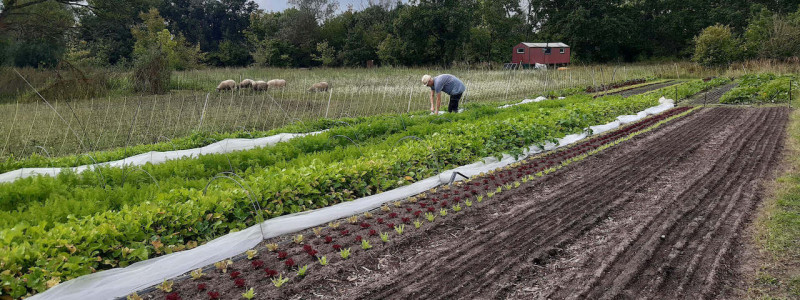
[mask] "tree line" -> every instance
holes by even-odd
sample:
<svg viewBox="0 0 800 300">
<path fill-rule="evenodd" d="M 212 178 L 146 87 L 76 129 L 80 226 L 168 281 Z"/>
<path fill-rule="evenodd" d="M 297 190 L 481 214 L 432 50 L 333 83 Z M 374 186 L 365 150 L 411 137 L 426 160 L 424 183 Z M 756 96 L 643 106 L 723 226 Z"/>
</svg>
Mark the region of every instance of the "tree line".
<svg viewBox="0 0 800 300">
<path fill-rule="evenodd" d="M 800 24 L 799 1 L 747 0 L 627 0 L 592 1 L 566 0 L 412 0 L 405 2 L 370 0 L 364 9 L 340 8 L 336 0 L 288 0 L 289 8 L 282 11 L 263 11 L 251 0 L 3 0 L 0 9 L 0 65 L 53 67 L 63 60 L 99 66 L 133 66 L 141 57 L 164 56 L 165 63 L 172 69 L 188 69 L 203 66 L 235 67 L 252 65 L 286 67 L 336 66 L 364 66 L 369 59 L 380 65 L 450 65 L 454 63 L 500 63 L 509 61 L 512 47 L 520 42 L 555 41 L 564 42 L 572 46 L 573 62 L 633 61 L 698 57 L 696 45 L 708 42 L 699 36 L 702 30 L 720 24 L 723 32 L 711 30 L 714 36 L 730 34 L 732 43 L 710 46 L 711 52 L 736 52 L 714 62 L 760 57 L 781 58 L 796 56 Z"/>
</svg>

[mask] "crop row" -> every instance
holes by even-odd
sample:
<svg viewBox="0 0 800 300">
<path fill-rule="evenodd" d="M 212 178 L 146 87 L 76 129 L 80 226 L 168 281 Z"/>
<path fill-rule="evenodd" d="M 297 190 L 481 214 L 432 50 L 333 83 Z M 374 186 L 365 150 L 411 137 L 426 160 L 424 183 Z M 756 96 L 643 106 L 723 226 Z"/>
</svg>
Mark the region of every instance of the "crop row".
<svg viewBox="0 0 800 300">
<path fill-rule="evenodd" d="M 635 112 L 657 103 L 657 92 L 628 98 L 609 97 L 593 100 L 587 96 L 575 96 L 561 101 L 548 101 L 519 106 L 504 113 L 490 107 L 478 108 L 468 114 L 426 119 L 431 125 L 422 124 L 370 145 L 352 146 L 305 154 L 285 164 L 263 167 L 258 163 L 248 164 L 249 156 L 242 153 L 240 168 L 245 186 L 251 187 L 250 195 L 259 201 L 268 217 L 322 207 L 385 191 L 435 174 L 441 168 L 469 163 L 484 157 L 507 152 L 519 154 L 528 145 L 544 143 L 556 137 L 583 130 L 586 126 L 610 121 L 617 115 Z M 0 232 L 0 248 L 5 254 L 0 260 L 3 293 L 16 297 L 45 290 L 54 283 L 104 269 L 121 266 L 162 254 L 193 247 L 218 235 L 253 224 L 257 221 L 249 207 L 248 193 L 233 183 L 223 182 L 215 183 L 206 195 L 201 191 L 207 180 L 184 180 L 184 168 L 202 171 L 203 165 L 197 160 L 181 160 L 151 167 L 178 174 L 154 182 L 122 187 L 115 181 L 110 190 L 119 189 L 113 201 L 123 201 L 134 196 L 140 201 L 126 203 L 118 209 L 85 214 L 81 217 L 68 216 L 58 222 L 21 222 Z M 101 188 L 82 187 L 71 189 L 79 191 L 47 199 L 42 204 L 51 207 L 51 211 L 63 214 L 108 201 L 110 191 Z M 705 83 L 694 81 L 678 87 L 679 96 L 684 97 L 722 82 Z M 296 143 L 329 143 L 330 136 L 299 138 Z M 70 178 L 75 181 L 100 178 L 100 172 L 87 172 Z M 65 177 L 54 178 L 38 177 L 28 183 L 44 180 L 69 186 L 70 180 L 55 182 Z M 408 140 L 399 144 L 400 135 L 419 135 L 422 141 Z M 371 122 L 358 128 L 388 126 Z M 227 164 L 225 156 L 216 156 L 219 165 Z M 114 169 L 106 169 L 106 177 L 114 178 Z M 243 151 L 252 155 L 259 151 Z"/>
<path fill-rule="evenodd" d="M 156 286 L 156 291 L 149 295 L 157 298 L 176 299 L 184 297 L 188 299 L 234 299 L 254 293 L 270 299 L 285 285 L 298 283 L 310 274 L 329 267 L 340 268 L 341 264 L 364 253 L 381 251 L 400 238 L 413 239 L 421 233 L 440 225 L 447 220 L 491 204 L 498 194 L 519 188 L 534 180 L 569 164 L 587 157 L 691 112 L 689 107 L 680 107 L 643 120 L 607 134 L 586 140 L 570 148 L 533 157 L 498 170 L 447 186 L 432 189 L 424 193 L 383 206 L 378 210 L 331 222 L 327 226 L 319 227 L 288 237 L 275 239 L 264 247 L 250 250 L 240 259 L 224 260 L 206 268 L 194 270 L 183 280 L 167 280 Z M 138 293 L 130 294 L 128 299 L 139 299 Z"/>
<path fill-rule="evenodd" d="M 720 99 L 720 103 L 727 104 L 762 103 L 785 103 L 789 101 L 790 97 L 789 93 L 791 84 L 795 85 L 793 88 L 795 93 L 797 92 L 798 84 L 796 75 L 777 75 L 766 73 L 762 74 L 751 74 L 742 76 L 737 87 L 734 88 L 723 95 Z"/>
</svg>

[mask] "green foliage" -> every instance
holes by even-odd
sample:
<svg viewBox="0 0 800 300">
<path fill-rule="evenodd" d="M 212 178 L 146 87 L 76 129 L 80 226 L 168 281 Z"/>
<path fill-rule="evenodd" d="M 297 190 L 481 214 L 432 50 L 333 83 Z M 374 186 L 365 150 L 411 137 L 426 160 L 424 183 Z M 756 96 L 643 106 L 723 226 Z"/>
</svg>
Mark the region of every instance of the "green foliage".
<svg viewBox="0 0 800 300">
<path fill-rule="evenodd" d="M 720 103 L 729 104 L 758 103 L 785 103 L 789 101 L 789 94 L 790 84 L 794 84 L 792 92 L 796 94 L 798 77 L 794 75 L 787 75 L 777 76 L 773 74 L 752 74 L 743 76 L 739 81 L 739 85 L 735 88 L 729 91 L 720 98 Z"/>
<path fill-rule="evenodd" d="M 751 18 L 744 34 L 744 50 L 747 57 L 754 58 L 784 59 L 796 56 L 800 53 L 800 43 L 796 43 L 800 38 L 800 9 L 796 12 L 787 16 L 776 14 L 763 7 L 762 9 Z"/>
<path fill-rule="evenodd" d="M 340 251 L 340 255 L 342 258 L 342 259 L 346 260 L 350 257 L 351 251 L 350 253 L 350 248 L 345 248 L 347 249 L 341 249 Z"/>
<path fill-rule="evenodd" d="M 739 42 L 733 37 L 729 26 L 717 25 L 708 27 L 701 32 L 695 39 L 696 45 L 693 60 L 704 66 L 726 66 L 739 58 L 738 46 Z"/>
</svg>

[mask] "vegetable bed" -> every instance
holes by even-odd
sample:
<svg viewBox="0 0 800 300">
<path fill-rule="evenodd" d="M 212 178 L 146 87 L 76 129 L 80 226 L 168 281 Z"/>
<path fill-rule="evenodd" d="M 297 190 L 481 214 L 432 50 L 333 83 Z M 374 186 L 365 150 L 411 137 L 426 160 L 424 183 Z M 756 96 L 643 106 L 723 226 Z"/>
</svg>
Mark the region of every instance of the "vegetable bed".
<svg viewBox="0 0 800 300">
<path fill-rule="evenodd" d="M 735 88 L 723 95 L 719 102 L 723 104 L 739 104 L 754 103 L 758 104 L 775 103 L 787 103 L 789 99 L 790 84 L 794 84 L 793 89 L 795 94 L 797 90 L 797 75 L 777 75 L 766 73 L 764 74 L 756 74 L 744 75 L 739 80 L 739 85 Z"/>
<path fill-rule="evenodd" d="M 572 96 L 567 99 L 532 103 L 505 110 L 484 106 L 457 115 L 377 118 L 357 125 L 340 127 L 320 135 L 300 138 L 268 148 L 175 161 L 142 167 L 149 173 L 111 168 L 77 174 L 29 178 L 0 186 L 0 219 L 5 220 L 0 230 L 0 248 L 5 255 L 0 258 L 2 293 L 15 298 L 43 291 L 61 281 L 109 268 L 119 267 L 160 255 L 194 247 L 217 236 L 252 225 L 260 219 L 250 209 L 249 195 L 258 200 L 267 218 L 326 206 L 386 191 L 436 174 L 439 170 L 473 162 L 487 156 L 498 156 L 502 153 L 520 154 L 527 145 L 544 143 L 558 137 L 582 131 L 586 126 L 609 122 L 619 115 L 632 113 L 657 104 L 659 93 L 649 93 L 624 99 L 617 97 L 592 98 L 585 95 Z M 204 195 L 203 188 L 215 174 L 233 169 L 239 174 L 250 191 L 243 190 L 234 182 L 215 181 Z M 726 82 L 718 80 L 705 83 L 698 80 L 679 85 L 678 95 L 684 97 Z M 335 135 L 348 135 L 360 145 L 344 146 L 351 143 Z M 399 140 L 408 135 L 418 136 L 421 141 L 411 139 Z"/>
</svg>

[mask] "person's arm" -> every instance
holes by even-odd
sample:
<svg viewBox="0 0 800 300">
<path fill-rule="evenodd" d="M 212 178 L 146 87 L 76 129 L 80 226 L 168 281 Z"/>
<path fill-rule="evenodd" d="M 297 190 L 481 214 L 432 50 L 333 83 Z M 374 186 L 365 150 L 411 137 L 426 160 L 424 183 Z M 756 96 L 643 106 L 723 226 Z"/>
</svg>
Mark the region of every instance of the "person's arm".
<svg viewBox="0 0 800 300">
<path fill-rule="evenodd" d="M 431 107 L 430 109 L 433 114 L 435 106 L 434 99 L 434 90 L 431 90 L 430 99 L 430 103 Z"/>
<path fill-rule="evenodd" d="M 442 94 L 440 91 L 437 95 L 437 100 L 435 112 L 435 113 L 433 114 L 438 115 L 439 111 L 440 111 L 441 101 Z"/>
</svg>

